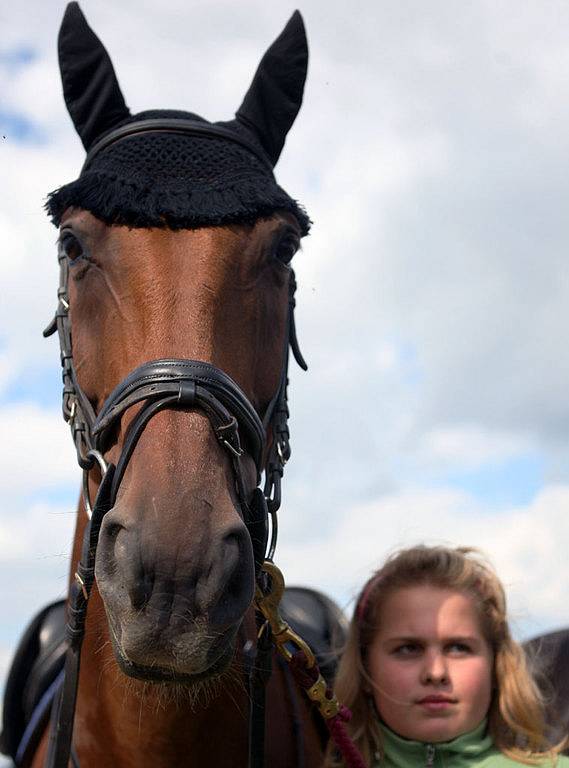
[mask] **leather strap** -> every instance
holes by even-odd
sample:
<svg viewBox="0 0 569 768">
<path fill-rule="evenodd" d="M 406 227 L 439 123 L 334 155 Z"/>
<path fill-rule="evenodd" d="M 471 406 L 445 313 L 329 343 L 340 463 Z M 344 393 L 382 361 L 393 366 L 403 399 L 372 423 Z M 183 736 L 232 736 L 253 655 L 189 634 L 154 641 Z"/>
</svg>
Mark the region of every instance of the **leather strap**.
<svg viewBox="0 0 569 768">
<path fill-rule="evenodd" d="M 128 123 L 111 131 L 104 136 L 92 146 L 87 155 L 81 173 L 85 172 L 99 153 L 113 144 L 130 137 L 151 133 L 173 133 L 185 135 L 214 138 L 221 138 L 244 147 L 259 159 L 273 175 L 273 165 L 260 147 L 237 132 L 223 126 L 202 121 L 183 118 L 148 118 Z"/>
<path fill-rule="evenodd" d="M 249 678 L 250 682 L 249 694 L 251 703 L 249 722 L 249 768 L 262 768 L 265 764 L 265 734 L 266 704 L 266 687 L 272 671 L 272 657 L 273 647 L 270 627 L 264 624 L 264 618 L 258 614 L 257 621 L 259 629 L 264 625 L 264 630 L 258 635 L 254 664 L 251 669 Z"/>
<path fill-rule="evenodd" d="M 216 420 L 226 424 L 230 423 L 233 414 L 247 438 L 249 453 L 253 456 L 259 476 L 262 470 L 262 455 L 266 437 L 264 428 L 257 413 L 237 384 L 225 373 L 211 364 L 195 360 L 159 359 L 141 365 L 131 373 L 113 391 L 104 404 L 93 426 L 92 431 L 97 449 L 104 448 L 105 436 L 118 418 L 131 406 L 142 401 L 150 402 L 167 397 L 172 398 L 172 404 L 185 408 L 200 408 L 207 411 L 212 423 Z"/>
<path fill-rule="evenodd" d="M 46 768 L 68 768 L 69 759 L 72 745 L 73 728 L 79 676 L 81 648 L 84 634 L 89 594 L 94 580 L 95 553 L 100 529 L 104 515 L 110 508 L 109 500 L 114 472 L 114 466 L 110 464 L 98 491 L 91 519 L 85 531 L 81 558 L 78 566 L 76 580 L 73 584 L 69 595 L 67 632 L 69 644 L 66 656 L 64 680 L 60 695 L 53 707 Z"/>
</svg>

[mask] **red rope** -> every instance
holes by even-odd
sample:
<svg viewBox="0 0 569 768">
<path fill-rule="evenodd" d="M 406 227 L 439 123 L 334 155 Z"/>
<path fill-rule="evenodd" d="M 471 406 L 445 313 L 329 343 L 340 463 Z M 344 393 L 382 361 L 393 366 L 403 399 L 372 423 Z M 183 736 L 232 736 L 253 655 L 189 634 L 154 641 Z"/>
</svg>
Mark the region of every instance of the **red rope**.
<svg viewBox="0 0 569 768">
<path fill-rule="evenodd" d="M 352 715 L 351 711 L 341 704 L 339 713 L 332 718 L 326 720 L 326 724 L 330 732 L 332 739 L 340 751 L 346 764 L 347 768 L 367 768 L 367 767 L 361 754 L 346 730 L 344 723 L 351 719 Z"/>
<path fill-rule="evenodd" d="M 363 758 L 347 731 L 345 724 L 353 717 L 351 712 L 345 705 L 340 705 L 339 713 L 330 718 L 324 718 L 327 727 L 334 743 L 340 751 L 347 768 L 367 768 Z M 315 683 L 319 675 L 319 670 L 316 664 L 308 669 L 305 653 L 298 650 L 292 657 L 290 664 L 292 673 L 300 686 L 306 691 Z M 332 700 L 333 696 L 331 689 L 326 688 L 326 697 Z"/>
</svg>

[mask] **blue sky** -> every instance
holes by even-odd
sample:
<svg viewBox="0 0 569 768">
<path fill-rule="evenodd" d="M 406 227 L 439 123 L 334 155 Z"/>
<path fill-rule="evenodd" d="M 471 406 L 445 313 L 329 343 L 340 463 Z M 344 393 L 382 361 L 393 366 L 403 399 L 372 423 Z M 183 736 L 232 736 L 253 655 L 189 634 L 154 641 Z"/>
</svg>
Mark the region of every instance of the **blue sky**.
<svg viewBox="0 0 569 768">
<path fill-rule="evenodd" d="M 371 569 L 394 547 L 423 540 L 479 545 L 488 553 L 506 583 L 519 637 L 569 623 L 564 587 L 569 580 L 566 550 L 569 533 L 569 350 L 566 340 L 569 282 L 566 263 L 569 135 L 569 8 L 562 2 L 482 3 L 362 2 L 351 15 L 315 0 L 302 6 L 311 46 L 311 61 L 304 105 L 276 171 L 282 185 L 305 204 L 316 225 L 295 262 L 299 282 L 297 324 L 310 372 L 292 371 L 291 395 L 293 458 L 285 480 L 279 560 L 289 581 L 323 588 L 346 606 Z M 54 231 L 41 208 L 48 192 L 76 176 L 84 156 L 63 105 L 54 46 L 64 3 L 27 0 L 7 14 L 1 11 L 0 80 L 3 96 L 0 114 L 3 185 L 0 201 L 2 300 L 0 307 L 0 431 L 7 436 L 0 458 L 0 575 L 3 623 L 0 629 L 0 675 L 6 667 L 16 638 L 35 608 L 64 593 L 79 478 L 70 439 L 60 416 L 60 377 L 56 342 L 40 337 L 54 310 L 57 281 Z M 256 2 L 146 5 L 88 0 L 81 7 L 109 49 L 129 105 L 134 110 L 156 107 L 183 107 L 215 119 L 229 117 L 240 102 L 259 57 L 284 24 L 294 6 Z"/>
</svg>

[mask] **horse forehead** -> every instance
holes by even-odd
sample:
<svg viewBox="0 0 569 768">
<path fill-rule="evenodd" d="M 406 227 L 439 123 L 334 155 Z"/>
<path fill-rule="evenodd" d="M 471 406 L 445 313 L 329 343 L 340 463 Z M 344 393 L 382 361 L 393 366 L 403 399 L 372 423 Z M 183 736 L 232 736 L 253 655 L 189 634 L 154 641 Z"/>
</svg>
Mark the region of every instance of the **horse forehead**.
<svg viewBox="0 0 569 768">
<path fill-rule="evenodd" d="M 210 285 L 226 283 L 237 277 L 241 268 L 246 268 L 257 250 L 256 246 L 265 239 L 261 231 L 255 236 L 245 227 L 235 227 L 230 229 L 223 227 L 174 230 L 156 228 L 144 229 L 133 229 L 126 227 L 115 227 L 109 249 L 109 258 L 116 259 L 123 267 L 128 264 L 130 276 L 135 278 L 137 274 L 143 278 L 145 274 L 161 283 L 186 284 L 198 284 L 205 278 Z"/>
<path fill-rule="evenodd" d="M 296 217 L 286 211 L 276 212 L 269 216 L 259 219 L 253 224 L 227 224 L 174 229 L 167 227 L 135 227 L 119 224 L 109 225 L 87 210 L 76 207 L 69 207 L 62 216 L 61 228 L 72 228 L 89 240 L 89 245 L 95 246 L 110 242 L 119 249 L 136 256 L 163 253 L 165 249 L 171 253 L 197 250 L 205 255 L 218 253 L 222 255 L 236 251 L 245 256 L 247 251 L 262 247 L 285 223 L 297 231 L 300 237 L 300 231 Z"/>
</svg>

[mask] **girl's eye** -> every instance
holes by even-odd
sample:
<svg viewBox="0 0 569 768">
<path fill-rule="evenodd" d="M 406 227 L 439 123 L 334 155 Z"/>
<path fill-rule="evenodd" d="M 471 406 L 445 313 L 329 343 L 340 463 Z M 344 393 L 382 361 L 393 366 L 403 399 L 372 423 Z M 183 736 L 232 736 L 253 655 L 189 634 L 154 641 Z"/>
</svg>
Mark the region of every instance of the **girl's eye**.
<svg viewBox="0 0 569 768">
<path fill-rule="evenodd" d="M 453 642 L 455 643 L 451 643 L 447 646 L 447 650 L 453 653 L 462 655 L 471 653 L 472 649 L 465 643 L 457 642 Z"/>
<path fill-rule="evenodd" d="M 300 245 L 298 238 L 296 236 L 289 232 L 281 238 L 275 247 L 273 255 L 283 264 L 288 265 L 297 251 Z"/>
<path fill-rule="evenodd" d="M 63 231 L 60 236 L 59 243 L 60 241 L 60 247 L 70 261 L 73 262 L 83 256 L 83 248 L 80 242 L 75 235 L 68 231 Z"/>
<path fill-rule="evenodd" d="M 420 645 L 417 643 L 404 643 L 394 649 L 394 654 L 400 656 L 411 656 L 420 653 L 421 649 Z"/>
</svg>

